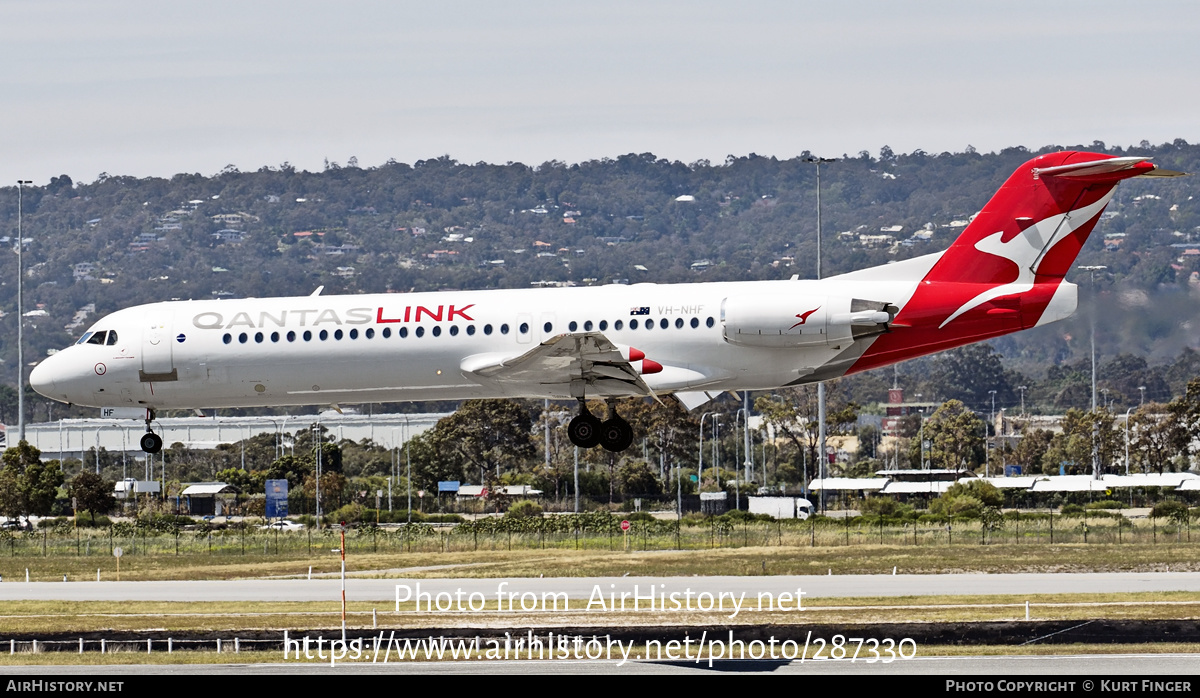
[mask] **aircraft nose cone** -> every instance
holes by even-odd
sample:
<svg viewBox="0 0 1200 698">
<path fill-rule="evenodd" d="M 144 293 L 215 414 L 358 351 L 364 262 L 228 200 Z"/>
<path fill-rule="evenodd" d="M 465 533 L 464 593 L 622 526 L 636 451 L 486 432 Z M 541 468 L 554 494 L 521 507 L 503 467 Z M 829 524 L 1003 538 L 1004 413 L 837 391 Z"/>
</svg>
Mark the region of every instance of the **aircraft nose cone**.
<svg viewBox="0 0 1200 698">
<path fill-rule="evenodd" d="M 62 361 L 55 361 L 56 357 L 52 356 L 39 363 L 30 373 L 28 379 L 31 387 L 38 393 L 49 398 L 56 398 L 58 382 L 62 377 Z"/>
</svg>

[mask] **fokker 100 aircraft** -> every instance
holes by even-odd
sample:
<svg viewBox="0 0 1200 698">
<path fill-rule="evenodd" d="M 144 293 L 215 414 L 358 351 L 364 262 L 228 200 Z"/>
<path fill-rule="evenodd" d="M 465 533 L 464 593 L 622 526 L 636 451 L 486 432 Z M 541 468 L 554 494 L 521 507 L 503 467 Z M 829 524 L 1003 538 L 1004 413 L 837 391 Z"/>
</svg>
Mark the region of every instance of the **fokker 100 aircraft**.
<svg viewBox="0 0 1200 698">
<path fill-rule="evenodd" d="M 792 280 L 424 293 L 303 297 L 165 302 L 128 308 L 103 317 L 72 346 L 42 361 L 29 376 L 34 389 L 48 398 L 85 406 L 147 408 L 143 450 L 158 453 L 163 440 L 151 430 L 156 410 L 497 398 L 578 399 L 580 411 L 567 428 L 573 444 L 622 451 L 633 442 L 632 427 L 613 409 L 617 398 L 672 396 L 690 410 L 727 390 L 762 390 L 826 380 L 1038 326 L 1069 316 L 1077 306 L 1077 287 L 1063 279 L 1122 178 L 1175 175 L 1141 158 L 1058 151 L 1023 163 L 946 251 L 820 280 Z M 610 407 L 604 421 L 588 412 L 584 398 L 605 399 Z"/>
</svg>

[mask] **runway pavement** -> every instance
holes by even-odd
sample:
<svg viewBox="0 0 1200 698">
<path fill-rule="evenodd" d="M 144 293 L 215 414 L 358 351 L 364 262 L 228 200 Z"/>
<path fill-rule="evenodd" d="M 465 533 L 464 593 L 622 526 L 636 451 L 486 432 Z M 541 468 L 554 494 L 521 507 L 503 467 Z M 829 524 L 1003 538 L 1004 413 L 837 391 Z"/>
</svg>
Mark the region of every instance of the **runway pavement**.
<svg viewBox="0 0 1200 698">
<path fill-rule="evenodd" d="M 1187 654 L 1137 655 L 1112 655 L 918 657 L 886 664 L 844 660 L 810 661 L 735 660 L 715 661 L 711 668 L 706 660 L 665 662 L 647 661 L 574 660 L 454 661 L 389 663 L 346 663 L 330 666 L 328 662 L 265 664 L 171 665 L 5 666 L 4 674 L 68 677 L 82 675 L 117 675 L 127 677 L 186 674 L 333 677 L 382 674 L 437 675 L 692 675 L 730 674 L 876 676 L 937 676 L 936 688 L 945 691 L 945 682 L 980 677 L 997 682 L 1013 682 L 1000 688 L 1007 693 L 1029 693 L 1035 689 L 1019 690 L 1015 682 L 1056 681 L 1056 692 L 1069 693 L 1105 692 L 1123 676 L 1171 676 L 1187 685 L 1173 687 L 1173 692 L 1190 692 L 1200 686 L 1200 681 L 1193 677 L 1200 655 Z M 1139 692 L 1141 680 L 1134 681 L 1139 686 L 1122 692 Z"/>
<path fill-rule="evenodd" d="M 421 592 L 432 594 L 481 594 L 491 603 L 499 594 L 519 600 L 521 594 L 565 593 L 572 599 L 589 599 L 599 590 L 605 596 L 627 594 L 665 593 L 722 595 L 794 594 L 801 589 L 805 599 L 849 597 L 898 597 L 902 596 L 1153 592 L 1176 591 L 1200 592 L 1200 572 L 1142 572 L 1138 573 L 894 575 L 562 578 L 419 579 L 346 579 L 348 601 L 395 603 L 398 585 L 407 586 L 400 594 Z M 340 597 L 340 582 L 337 578 L 260 580 L 103 582 L 0 582 L 0 601 L 27 600 L 109 601 L 321 601 Z"/>
</svg>

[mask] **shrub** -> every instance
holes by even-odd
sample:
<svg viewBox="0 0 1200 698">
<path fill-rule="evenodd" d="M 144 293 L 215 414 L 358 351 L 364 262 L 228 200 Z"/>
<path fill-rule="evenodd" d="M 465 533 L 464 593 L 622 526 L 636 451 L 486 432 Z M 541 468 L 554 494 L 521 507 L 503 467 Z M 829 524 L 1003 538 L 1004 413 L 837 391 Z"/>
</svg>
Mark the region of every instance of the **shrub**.
<svg viewBox="0 0 1200 698">
<path fill-rule="evenodd" d="M 328 516 L 329 523 L 337 523 L 341 522 L 352 523 L 357 523 L 363 521 L 367 510 L 361 504 L 354 503 L 343 506 Z M 374 523 L 373 516 L 370 522 Z"/>
<path fill-rule="evenodd" d="M 1088 510 L 1101 510 L 1122 509 L 1127 508 L 1127 505 L 1119 501 L 1108 499 L 1088 503 L 1084 506 Z"/>
<path fill-rule="evenodd" d="M 540 518 L 543 514 L 543 508 L 538 504 L 531 500 L 522 500 L 511 505 L 505 515 L 505 517 L 512 518 Z"/>
<path fill-rule="evenodd" d="M 456 514 L 431 514 L 425 515 L 424 520 L 427 523 L 452 523 L 457 524 L 466 523 L 466 519 L 460 515 Z"/>
<path fill-rule="evenodd" d="M 1148 515 L 1152 518 L 1165 518 L 1179 522 L 1186 521 L 1188 514 L 1188 510 L 1185 504 L 1177 500 L 1163 500 L 1155 505 Z"/>
<path fill-rule="evenodd" d="M 893 516 L 900 504 L 893 498 L 886 496 L 875 496 L 873 497 L 868 497 L 859 504 L 858 509 L 864 514 L 874 514 L 882 516 Z"/>
<path fill-rule="evenodd" d="M 1078 504 L 1066 504 L 1061 508 L 1060 513 L 1065 516 L 1080 515 L 1085 513 L 1084 507 Z"/>
<path fill-rule="evenodd" d="M 77 517 L 77 524 L 79 527 L 94 528 L 107 528 L 113 525 L 112 521 L 109 517 L 102 515 L 97 515 L 93 517 L 89 512 L 81 511 Z"/>
<path fill-rule="evenodd" d="M 1003 502 L 1003 496 L 997 488 L 986 481 L 973 479 L 956 482 L 944 493 L 932 502 L 930 508 L 931 513 L 964 518 L 978 518 L 985 507 L 1000 507 Z"/>
<path fill-rule="evenodd" d="M 746 511 L 735 509 L 724 514 L 717 518 L 725 521 L 738 522 L 765 521 L 775 521 L 774 517 L 767 514 L 752 514 Z"/>
<path fill-rule="evenodd" d="M 391 511 L 383 510 L 376 510 L 372 508 L 365 508 L 363 512 L 361 520 L 367 523 L 373 524 L 377 521 L 380 523 L 407 523 L 409 520 L 409 511 L 406 509 L 396 509 Z M 427 515 L 414 509 L 411 513 L 411 522 L 418 523 L 427 521 Z"/>
</svg>

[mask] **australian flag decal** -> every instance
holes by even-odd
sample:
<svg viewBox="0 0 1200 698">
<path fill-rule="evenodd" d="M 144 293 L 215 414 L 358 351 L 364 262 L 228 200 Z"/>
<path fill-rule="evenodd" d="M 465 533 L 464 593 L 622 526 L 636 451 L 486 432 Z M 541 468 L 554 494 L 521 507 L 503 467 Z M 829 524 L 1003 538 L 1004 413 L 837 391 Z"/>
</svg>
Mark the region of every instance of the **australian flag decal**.
<svg viewBox="0 0 1200 698">
<path fill-rule="evenodd" d="M 642 307 L 632 307 L 630 311 L 630 316 L 636 316 L 649 315 L 650 309 L 647 305 Z"/>
</svg>

